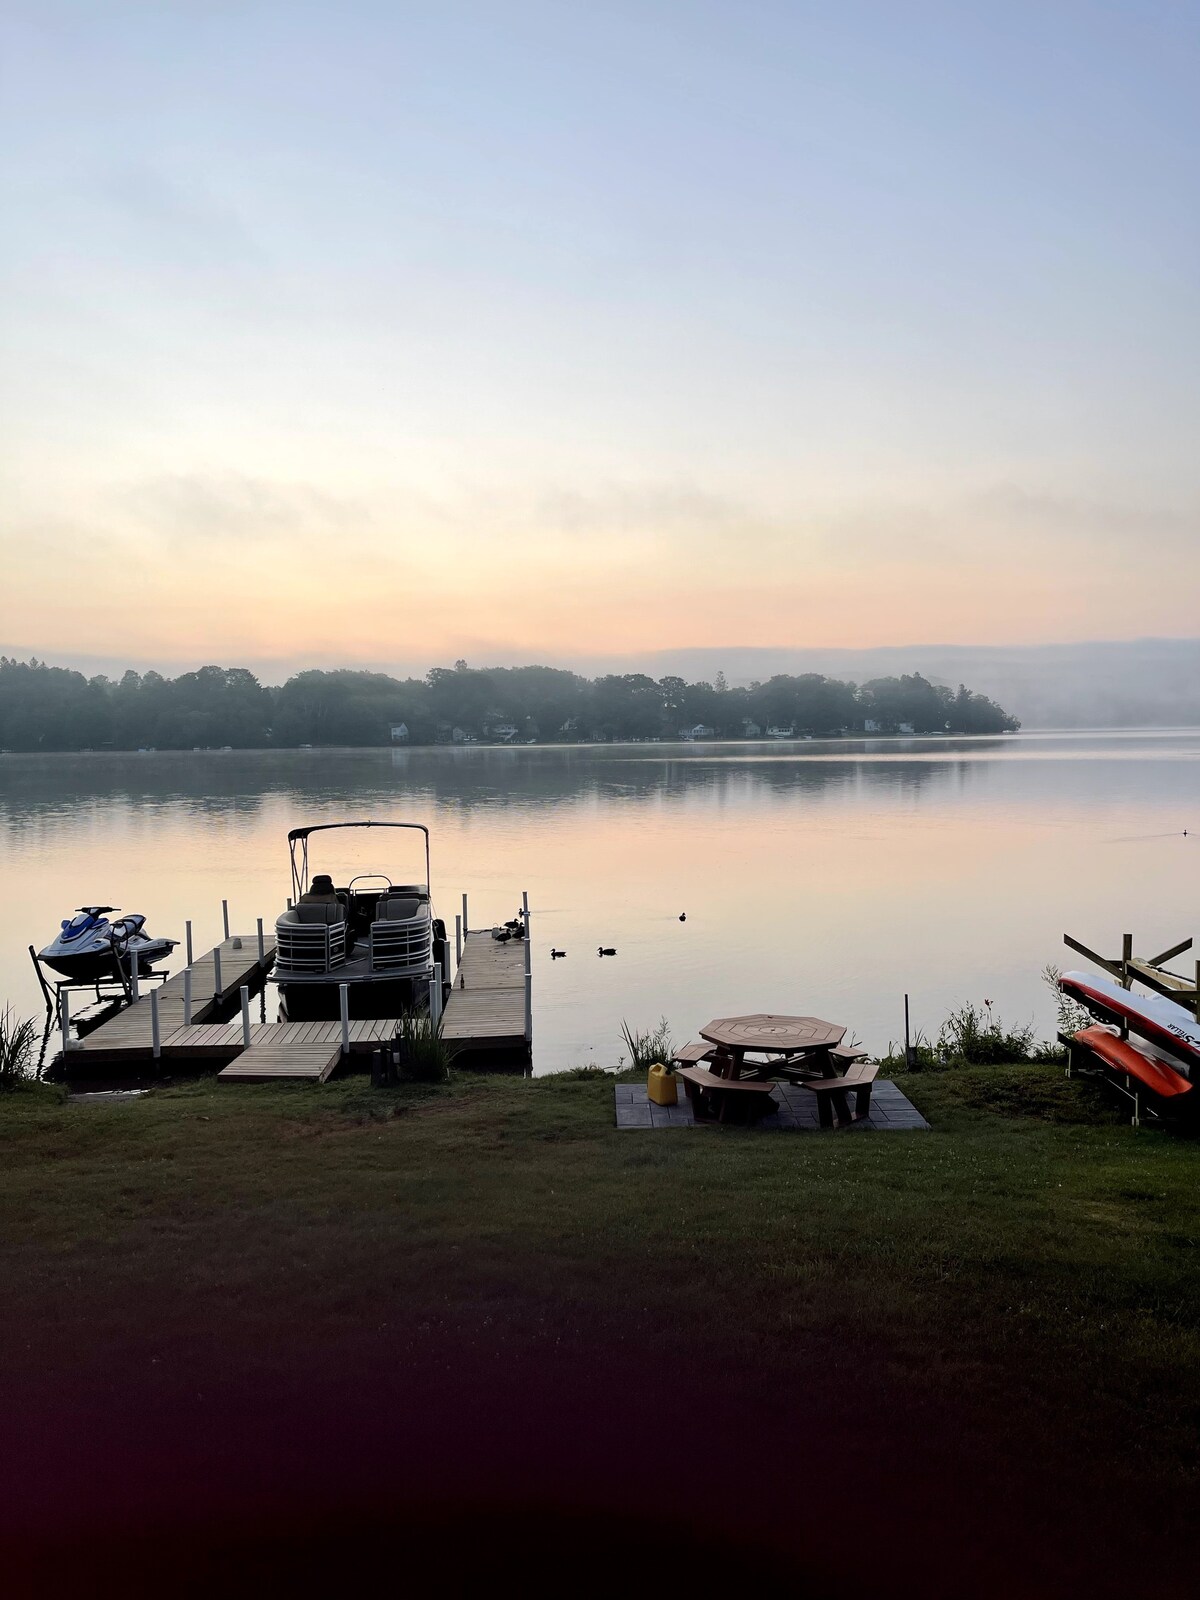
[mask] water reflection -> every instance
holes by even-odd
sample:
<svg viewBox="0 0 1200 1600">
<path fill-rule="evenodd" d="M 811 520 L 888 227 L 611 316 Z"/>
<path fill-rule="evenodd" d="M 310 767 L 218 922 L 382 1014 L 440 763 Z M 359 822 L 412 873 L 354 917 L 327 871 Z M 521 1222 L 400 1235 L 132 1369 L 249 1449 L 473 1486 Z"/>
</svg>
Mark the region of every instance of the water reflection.
<svg viewBox="0 0 1200 1600">
<path fill-rule="evenodd" d="M 987 994 L 1014 1020 L 1052 1021 L 1037 974 L 1069 929 L 1106 946 L 1128 927 L 1159 949 L 1190 933 L 1197 881 L 1196 797 L 1200 739 L 1195 733 L 751 746 L 669 746 L 0 757 L 0 862 L 9 914 L 0 948 L 0 1001 L 41 1010 L 25 946 L 44 943 L 61 916 L 85 900 L 123 905 L 177 938 L 190 917 L 198 947 L 217 938 L 223 897 L 242 931 L 279 911 L 288 891 L 285 831 L 298 823 L 371 816 L 428 821 L 433 829 L 434 891 L 442 914 L 452 917 L 467 889 L 476 926 L 510 915 L 525 888 L 535 909 L 535 1068 L 614 1060 L 621 1017 L 643 1026 L 665 1013 L 681 1036 L 714 1010 L 811 1010 L 845 1022 L 875 1047 L 897 1036 L 902 992 L 911 991 L 919 1022 L 934 1027 L 948 1005 Z M 617 960 L 597 961 L 598 944 L 618 947 Z M 549 963 L 550 943 L 568 950 L 568 960 Z"/>
</svg>

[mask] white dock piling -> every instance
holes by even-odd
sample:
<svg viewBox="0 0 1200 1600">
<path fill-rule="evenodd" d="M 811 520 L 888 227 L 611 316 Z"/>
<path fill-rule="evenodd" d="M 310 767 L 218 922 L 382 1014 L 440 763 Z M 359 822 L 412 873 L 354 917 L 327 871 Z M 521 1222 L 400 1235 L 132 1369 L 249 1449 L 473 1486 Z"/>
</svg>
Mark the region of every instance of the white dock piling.
<svg viewBox="0 0 1200 1600">
<path fill-rule="evenodd" d="M 228 901 L 224 898 L 221 903 L 224 934 L 224 938 L 227 942 L 230 937 L 230 931 Z"/>
<path fill-rule="evenodd" d="M 159 1059 L 161 1055 L 161 1038 L 159 1012 L 159 992 L 157 988 L 150 992 L 150 1000 L 152 1054 L 155 1059 Z"/>
<path fill-rule="evenodd" d="M 532 1037 L 532 963 L 530 942 L 527 935 L 524 942 L 525 948 L 524 956 L 525 960 L 525 1039 L 527 1044 L 531 1043 Z"/>
<path fill-rule="evenodd" d="M 350 1045 L 349 1028 L 349 993 L 347 984 L 339 984 L 339 997 L 342 1039 L 341 1044 L 343 1057 L 348 1057 Z"/>
<path fill-rule="evenodd" d="M 240 989 L 242 1024 L 242 1032 L 243 1048 L 249 1050 L 251 1041 L 251 1028 L 249 1002 L 249 987 L 243 984 Z"/>
<path fill-rule="evenodd" d="M 136 1002 L 140 999 L 139 982 L 139 966 L 137 950 L 131 953 L 130 991 L 132 1001 Z"/>
<path fill-rule="evenodd" d="M 192 1024 L 192 972 L 190 966 L 183 972 L 183 1025 L 189 1028 Z"/>
<path fill-rule="evenodd" d="M 193 940 L 192 923 L 190 919 L 185 922 L 185 937 L 186 959 L 187 965 L 190 967 L 193 961 Z"/>
<path fill-rule="evenodd" d="M 440 1028 L 443 1005 L 443 990 L 442 969 L 440 963 L 434 963 L 429 983 L 429 1010 L 431 1026 L 435 1033 Z"/>
<path fill-rule="evenodd" d="M 265 964 L 265 944 L 263 920 L 260 916 L 257 920 L 257 938 L 258 958 L 260 965 Z"/>
<path fill-rule="evenodd" d="M 461 914 L 457 914 L 455 920 L 456 948 L 456 967 L 461 966 L 462 958 L 462 946 L 463 926 Z"/>
<path fill-rule="evenodd" d="M 69 1049 L 70 1017 L 70 991 L 64 987 L 60 992 L 60 1009 L 62 1036 L 62 1052 L 65 1057 Z"/>
<path fill-rule="evenodd" d="M 214 950 L 214 998 L 219 999 L 222 991 L 221 960 L 221 949 L 218 945 Z"/>
</svg>

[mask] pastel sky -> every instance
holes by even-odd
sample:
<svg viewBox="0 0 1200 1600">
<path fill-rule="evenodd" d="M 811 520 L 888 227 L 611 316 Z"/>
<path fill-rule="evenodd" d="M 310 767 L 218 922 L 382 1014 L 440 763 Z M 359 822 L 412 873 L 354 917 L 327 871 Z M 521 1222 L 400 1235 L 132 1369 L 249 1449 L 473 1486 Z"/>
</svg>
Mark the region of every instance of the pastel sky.
<svg viewBox="0 0 1200 1600">
<path fill-rule="evenodd" d="M 203 661 L 424 666 L 438 660 L 565 662 L 679 646 L 1013 642 L 1196 634 L 1199 585 L 1200 5 L 1193 3 L 908 3 L 616 0 L 389 3 L 226 0 L 7 0 L 0 39 L 0 363 L 0 648 L 175 667 Z"/>
</svg>

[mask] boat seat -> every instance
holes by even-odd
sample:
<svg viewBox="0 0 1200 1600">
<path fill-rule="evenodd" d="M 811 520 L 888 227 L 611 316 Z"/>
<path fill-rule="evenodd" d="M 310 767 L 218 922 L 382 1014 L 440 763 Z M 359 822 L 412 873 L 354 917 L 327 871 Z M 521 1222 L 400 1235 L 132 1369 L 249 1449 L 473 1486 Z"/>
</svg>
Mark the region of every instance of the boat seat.
<svg viewBox="0 0 1200 1600">
<path fill-rule="evenodd" d="M 306 901 L 302 899 L 293 908 L 293 914 L 299 923 L 309 925 L 337 924 L 345 921 L 345 908 L 336 901 Z"/>
<path fill-rule="evenodd" d="M 421 909 L 423 902 L 415 896 L 401 896 L 393 895 L 379 902 L 376 911 L 376 921 L 394 922 L 411 920 Z"/>
</svg>

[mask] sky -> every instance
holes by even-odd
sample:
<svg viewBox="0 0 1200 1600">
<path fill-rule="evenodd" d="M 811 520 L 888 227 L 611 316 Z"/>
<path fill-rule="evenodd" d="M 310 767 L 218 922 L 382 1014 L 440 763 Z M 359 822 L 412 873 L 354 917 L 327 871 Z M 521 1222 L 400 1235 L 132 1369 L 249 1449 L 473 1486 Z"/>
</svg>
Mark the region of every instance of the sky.
<svg viewBox="0 0 1200 1600">
<path fill-rule="evenodd" d="M 608 0 L 471 4 L 6 0 L 0 32 L 0 649 L 47 658 L 180 668 L 205 663 L 406 666 L 588 660 L 694 648 L 1026 644 L 1200 634 L 1200 452 L 1196 451 L 1200 324 L 1200 3 L 1083 4 Z"/>
</svg>

